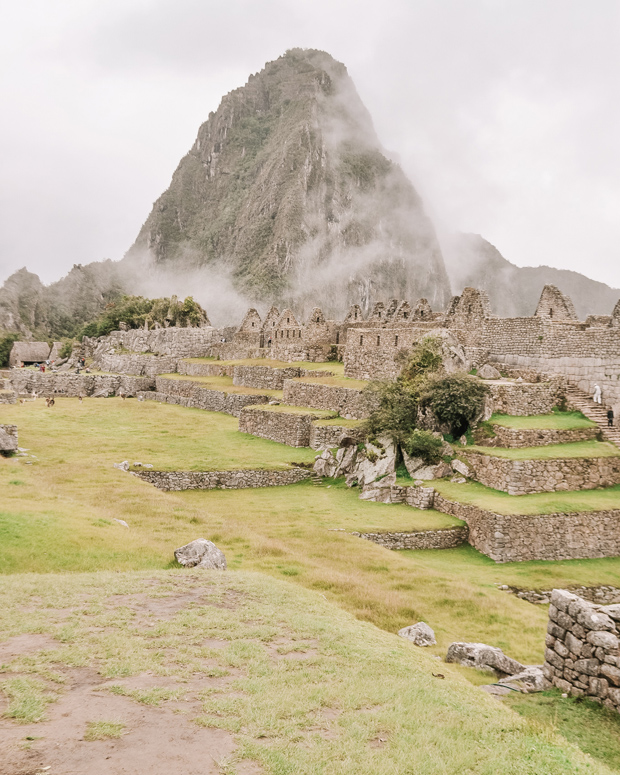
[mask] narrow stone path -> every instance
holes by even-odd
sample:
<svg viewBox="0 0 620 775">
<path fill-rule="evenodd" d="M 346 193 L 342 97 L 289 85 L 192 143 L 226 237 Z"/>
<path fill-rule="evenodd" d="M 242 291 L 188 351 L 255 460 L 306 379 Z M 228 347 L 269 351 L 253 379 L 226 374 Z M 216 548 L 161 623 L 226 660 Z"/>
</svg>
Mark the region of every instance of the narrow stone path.
<svg viewBox="0 0 620 775">
<path fill-rule="evenodd" d="M 591 397 L 570 384 L 567 389 L 567 399 L 570 406 L 580 411 L 589 419 L 597 424 L 604 438 L 608 441 L 620 447 L 620 428 L 617 424 L 620 423 L 620 417 L 614 418 L 614 426 L 609 428 L 607 418 L 607 407 L 602 404 L 598 404 L 593 401 Z"/>
</svg>

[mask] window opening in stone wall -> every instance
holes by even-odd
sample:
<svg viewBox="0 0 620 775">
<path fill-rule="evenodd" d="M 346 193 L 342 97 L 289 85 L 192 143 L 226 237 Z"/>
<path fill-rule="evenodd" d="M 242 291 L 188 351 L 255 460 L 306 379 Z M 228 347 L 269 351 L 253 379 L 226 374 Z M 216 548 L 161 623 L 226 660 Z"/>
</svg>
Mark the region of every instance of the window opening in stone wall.
<svg viewBox="0 0 620 775">
<path fill-rule="evenodd" d="M 377 346 L 381 345 L 380 344 L 380 336 L 377 336 Z"/>
<path fill-rule="evenodd" d="M 398 344 L 398 337 L 399 339 L 398 335 L 395 335 L 395 339 L 394 344 L 396 347 Z"/>
<path fill-rule="evenodd" d="M 553 310 L 551 307 L 549 311 L 549 315 L 552 319 L 553 315 Z"/>
<path fill-rule="evenodd" d="M 336 342 L 334 343 L 339 344 L 339 332 L 337 332 L 336 335 Z"/>
<path fill-rule="evenodd" d="M 286 334 L 287 332 L 287 338 L 289 338 L 289 331 L 288 328 Z"/>
<path fill-rule="evenodd" d="M 255 322 L 252 322 L 251 325 L 253 327 L 255 327 Z"/>
<path fill-rule="evenodd" d="M 357 320 L 358 315 L 357 310 L 354 315 L 354 319 Z"/>
<path fill-rule="evenodd" d="M 359 344 L 362 345 L 363 343 L 363 336 L 364 335 L 360 336 L 360 339 Z"/>
<path fill-rule="evenodd" d="M 287 318 L 287 325 L 290 321 L 290 318 Z"/>
</svg>

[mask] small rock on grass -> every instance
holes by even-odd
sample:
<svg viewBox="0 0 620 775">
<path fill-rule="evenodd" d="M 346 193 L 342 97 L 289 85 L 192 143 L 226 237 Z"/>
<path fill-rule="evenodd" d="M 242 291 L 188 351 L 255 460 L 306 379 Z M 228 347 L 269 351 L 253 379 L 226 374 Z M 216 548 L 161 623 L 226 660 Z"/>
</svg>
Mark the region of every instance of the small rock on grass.
<svg viewBox="0 0 620 775">
<path fill-rule="evenodd" d="M 399 636 L 409 640 L 418 646 L 424 647 L 437 644 L 434 632 L 430 626 L 423 622 L 419 622 L 415 624 L 402 629 L 398 633 Z"/>
<path fill-rule="evenodd" d="M 178 562 L 185 567 L 195 567 L 205 569 L 210 569 L 225 570 L 227 565 L 224 553 L 212 542 L 206 539 L 199 538 L 175 550 L 174 555 Z"/>
</svg>

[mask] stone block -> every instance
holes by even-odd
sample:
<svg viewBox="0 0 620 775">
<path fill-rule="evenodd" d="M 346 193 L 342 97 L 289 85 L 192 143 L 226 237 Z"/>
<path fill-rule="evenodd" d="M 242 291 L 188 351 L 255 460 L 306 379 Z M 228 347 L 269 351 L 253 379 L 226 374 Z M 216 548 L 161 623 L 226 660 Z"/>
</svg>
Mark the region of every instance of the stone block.
<svg viewBox="0 0 620 775">
<path fill-rule="evenodd" d="M 611 632 L 605 631 L 591 631 L 587 636 L 587 641 L 595 647 L 599 647 L 608 650 L 612 650 L 617 649 L 620 644 L 618 637 Z"/>
<path fill-rule="evenodd" d="M 609 682 L 615 686 L 620 686 L 620 670 L 618 667 L 614 666 L 605 663 L 600 666 L 600 674 L 606 678 Z"/>
<path fill-rule="evenodd" d="M 568 650 L 578 657 L 581 655 L 582 648 L 583 646 L 583 642 L 575 637 L 571 632 L 568 632 L 566 636 L 565 643 Z"/>
<path fill-rule="evenodd" d="M 583 673 L 589 676 L 598 676 L 599 672 L 599 664 L 598 660 L 594 659 L 582 659 L 575 662 L 575 670 L 579 672 L 579 673 Z"/>
<path fill-rule="evenodd" d="M 554 638 L 558 638 L 563 639 L 566 634 L 566 630 L 561 627 L 553 621 L 548 622 L 547 630 L 548 634 L 554 637 Z"/>
<path fill-rule="evenodd" d="M 552 665 L 554 667 L 560 669 L 564 669 L 564 661 L 562 657 L 555 651 L 550 649 L 545 649 L 545 661 Z"/>
</svg>

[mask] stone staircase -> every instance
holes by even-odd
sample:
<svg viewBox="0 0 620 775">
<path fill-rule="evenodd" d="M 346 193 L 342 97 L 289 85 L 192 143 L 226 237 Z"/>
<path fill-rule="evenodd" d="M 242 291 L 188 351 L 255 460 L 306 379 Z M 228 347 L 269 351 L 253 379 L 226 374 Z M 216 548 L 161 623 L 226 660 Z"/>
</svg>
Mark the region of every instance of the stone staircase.
<svg viewBox="0 0 620 775">
<path fill-rule="evenodd" d="M 607 407 L 602 404 L 598 404 L 593 401 L 591 397 L 571 384 L 567 388 L 567 400 L 570 406 L 577 410 L 581 411 L 587 418 L 596 423 L 605 439 L 619 447 L 620 447 L 620 417 L 614 417 L 614 426 L 609 428 L 607 418 Z"/>
</svg>

